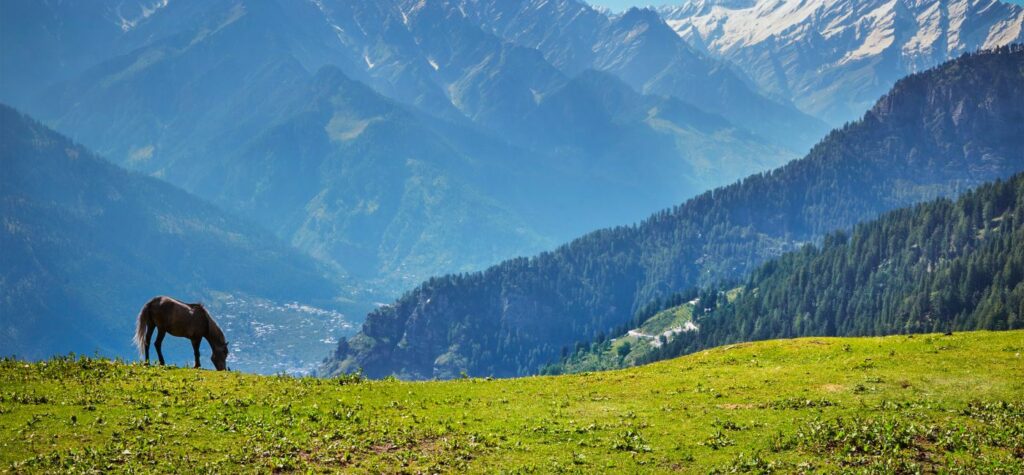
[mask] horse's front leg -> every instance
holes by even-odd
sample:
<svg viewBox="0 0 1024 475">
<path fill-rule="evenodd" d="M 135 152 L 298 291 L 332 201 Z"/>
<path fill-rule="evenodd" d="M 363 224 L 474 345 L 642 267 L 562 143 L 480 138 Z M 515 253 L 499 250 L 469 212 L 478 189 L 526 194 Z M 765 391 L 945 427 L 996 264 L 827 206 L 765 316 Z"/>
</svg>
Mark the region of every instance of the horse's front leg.
<svg viewBox="0 0 1024 475">
<path fill-rule="evenodd" d="M 200 361 L 200 354 L 199 347 L 200 349 L 201 338 L 195 338 L 191 340 L 194 351 L 195 364 L 193 368 L 201 368 Z"/>
<path fill-rule="evenodd" d="M 157 337 L 155 342 L 155 346 L 159 360 L 161 366 L 165 365 L 165 361 L 162 352 L 162 343 L 166 333 L 162 328 L 158 332 Z"/>
<path fill-rule="evenodd" d="M 145 361 L 148 366 L 150 357 L 150 347 L 152 335 L 155 329 L 155 326 L 148 326 L 147 333 L 145 339 Z"/>
</svg>

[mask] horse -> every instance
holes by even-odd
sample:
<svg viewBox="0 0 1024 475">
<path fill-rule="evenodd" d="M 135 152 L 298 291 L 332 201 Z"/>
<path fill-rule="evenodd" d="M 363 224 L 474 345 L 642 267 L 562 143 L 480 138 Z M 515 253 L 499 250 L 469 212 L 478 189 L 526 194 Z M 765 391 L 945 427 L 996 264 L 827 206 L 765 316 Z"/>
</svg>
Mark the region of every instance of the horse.
<svg viewBox="0 0 1024 475">
<path fill-rule="evenodd" d="M 135 334 L 133 340 L 139 351 L 140 357 L 144 354 L 146 364 L 149 364 L 149 346 L 154 330 L 158 330 L 155 346 L 161 366 L 165 364 L 161 349 L 164 337 L 168 333 L 174 336 L 191 339 L 195 358 L 195 368 L 201 368 L 199 348 L 202 339 L 206 338 L 212 350 L 211 360 L 218 371 L 225 370 L 228 351 L 228 344 L 222 331 L 201 303 L 185 303 L 166 296 L 159 296 L 152 299 L 143 307 L 138 316 Z"/>
</svg>

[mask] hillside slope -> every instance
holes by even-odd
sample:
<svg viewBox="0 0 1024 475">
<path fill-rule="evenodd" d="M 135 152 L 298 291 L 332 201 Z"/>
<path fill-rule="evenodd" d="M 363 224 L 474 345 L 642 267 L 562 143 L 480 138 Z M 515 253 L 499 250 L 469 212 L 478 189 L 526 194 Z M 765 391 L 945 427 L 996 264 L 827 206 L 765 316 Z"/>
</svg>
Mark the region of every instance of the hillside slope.
<svg viewBox="0 0 1024 475">
<path fill-rule="evenodd" d="M 126 356 L 135 355 L 130 339 L 139 308 L 154 295 L 166 294 L 193 299 L 213 297 L 211 291 L 288 302 L 331 306 L 344 291 L 312 259 L 288 247 L 250 223 L 227 214 L 170 184 L 118 168 L 64 137 L 8 107 L 0 105 L 0 202 L 4 223 L 0 237 L 0 354 L 39 359 L 70 351 Z M 257 371 L 262 369 L 234 357 L 234 367 Z M 320 322 L 337 326 L 345 322 L 336 319 Z M 323 332 L 336 333 L 338 329 L 321 328 Z M 259 321 L 237 322 L 245 327 Z M 229 336 L 243 336 L 231 330 Z"/>
<path fill-rule="evenodd" d="M 687 334 L 659 349 L 657 357 L 663 358 L 727 342 L 815 335 L 863 335 L 931 331 L 995 330 L 1024 328 L 1024 175 L 1018 175 L 1014 180 L 983 187 L 956 202 L 940 201 L 892 213 L 877 221 L 858 226 L 849 234 L 830 235 L 821 248 L 810 247 L 768 263 L 754 272 L 735 300 L 725 305 L 700 304 L 709 311 L 695 320 L 701 331 Z"/>
<path fill-rule="evenodd" d="M 775 341 L 727 346 L 641 368 L 571 376 L 416 383 L 252 376 L 235 373 L 153 368 L 87 359 L 62 359 L 32 365 L 13 360 L 0 360 L 0 469 L 16 472 L 107 471 L 315 471 L 440 473 L 601 472 L 630 473 L 789 472 L 916 472 L 1018 473 L 1024 469 L 1024 379 L 1024 331 L 864 338 L 823 338 Z"/>
<path fill-rule="evenodd" d="M 935 331 L 1024 329 L 1024 175 L 1019 174 L 1009 180 L 988 185 L 967 193 L 954 203 L 944 199 L 888 213 L 876 220 L 858 225 L 850 232 L 827 235 L 822 246 L 809 246 L 770 261 L 754 270 L 744 285 L 736 288 L 694 290 L 669 300 L 660 312 L 654 311 L 634 330 L 620 332 L 613 341 L 578 342 L 575 353 L 545 371 L 554 373 L 620 367 L 662 359 L 726 343 L 806 336 L 848 336 L 893 334 Z M 667 327 L 665 315 L 677 315 L 670 328 L 679 329 L 658 339 L 637 337 Z"/>
<path fill-rule="evenodd" d="M 399 300 L 370 314 L 359 335 L 341 343 L 328 371 L 352 371 L 361 367 L 371 376 L 397 375 L 410 378 L 452 377 L 459 374 L 507 376 L 534 373 L 542 365 L 555 360 L 562 347 L 589 340 L 631 321 L 634 311 L 653 300 L 691 287 L 741 277 L 767 258 L 884 212 L 939 196 L 949 196 L 1024 169 L 1024 48 L 1008 48 L 959 58 L 933 70 L 901 80 L 862 120 L 829 135 L 805 157 L 784 167 L 702 195 L 678 207 L 656 214 L 637 226 L 600 230 L 538 257 L 511 260 L 480 273 L 433 278 Z"/>
</svg>

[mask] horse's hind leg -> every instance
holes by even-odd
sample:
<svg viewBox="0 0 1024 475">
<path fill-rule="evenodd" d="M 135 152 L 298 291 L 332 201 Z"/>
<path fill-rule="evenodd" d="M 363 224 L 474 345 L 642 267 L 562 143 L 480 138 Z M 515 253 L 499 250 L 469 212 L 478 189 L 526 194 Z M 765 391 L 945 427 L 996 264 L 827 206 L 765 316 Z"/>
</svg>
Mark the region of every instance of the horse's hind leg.
<svg viewBox="0 0 1024 475">
<path fill-rule="evenodd" d="M 159 359 L 160 365 L 165 365 L 165 361 L 162 352 L 162 342 L 166 334 L 166 333 L 163 329 L 159 329 L 155 343 L 155 346 L 157 353 Z"/>
<path fill-rule="evenodd" d="M 200 368 L 200 352 L 199 348 L 202 340 L 200 339 L 192 339 L 192 344 L 194 351 L 195 363 L 194 368 Z"/>
<path fill-rule="evenodd" d="M 157 327 L 150 325 L 147 330 L 147 333 L 145 339 L 145 359 L 147 365 L 150 359 L 150 348 L 151 338 L 154 331 Z"/>
</svg>

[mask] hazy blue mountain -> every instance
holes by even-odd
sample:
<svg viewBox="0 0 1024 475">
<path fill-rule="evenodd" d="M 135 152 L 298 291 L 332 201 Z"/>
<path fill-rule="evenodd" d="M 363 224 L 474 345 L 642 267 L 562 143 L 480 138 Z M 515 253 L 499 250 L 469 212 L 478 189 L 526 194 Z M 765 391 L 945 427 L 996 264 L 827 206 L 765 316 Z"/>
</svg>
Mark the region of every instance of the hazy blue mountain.
<svg viewBox="0 0 1024 475">
<path fill-rule="evenodd" d="M 383 97 L 329 66 L 304 85 L 284 116 L 288 118 L 262 132 L 208 168 L 198 163 L 181 167 L 176 174 L 197 178 L 196 189 L 209 191 L 213 199 L 267 225 L 301 249 L 359 279 L 371 280 L 387 274 L 398 280 L 417 279 L 439 268 L 466 270 L 487 265 L 508 253 L 528 251 L 549 242 L 534 229 L 544 229 L 542 220 L 529 224 L 523 214 L 535 210 L 510 199 L 513 183 L 534 182 L 538 190 L 554 188 L 551 178 L 534 175 L 544 165 L 530 156 L 519 157 L 516 150 L 468 128 L 429 117 Z"/>
<path fill-rule="evenodd" d="M 290 7 L 272 2 L 215 3 L 197 10 L 196 4 L 166 10 L 138 27 L 176 33 L 93 68 L 75 80 L 55 86 L 42 94 L 41 109 L 55 127 L 66 130 L 127 166 L 166 179 L 232 210 L 237 210 L 325 260 L 365 278 L 384 265 L 384 272 L 400 276 L 409 271 L 418 279 L 438 269 L 459 270 L 466 265 L 483 266 L 513 253 L 536 249 L 526 225 L 520 224 L 487 234 L 489 216 L 500 222 L 513 220 L 506 211 L 491 209 L 493 202 L 446 172 L 456 168 L 453 162 L 466 161 L 466 151 L 445 143 L 465 141 L 462 137 L 432 137 L 433 144 L 417 142 L 409 130 L 431 122 L 407 113 L 401 123 L 390 122 L 387 110 L 401 109 L 365 86 L 346 80 L 348 108 L 330 123 L 332 116 L 312 118 L 307 114 L 312 102 L 330 97 L 315 97 L 323 86 L 309 71 L 331 61 L 346 65 L 345 51 L 323 23 L 330 45 L 314 55 L 312 48 L 323 44 Z M 480 239 L 483 258 L 452 236 L 460 220 L 493 239 Z M 348 219 L 377 211 L 382 196 L 405 207 L 385 206 L 371 219 Z M 452 179 L 449 189 L 439 188 L 430 200 L 423 196 L 435 182 Z M 342 166 L 357 169 L 361 175 L 336 174 Z M 412 269 L 405 269 L 407 254 L 420 261 Z M 316 221 L 304 219 L 312 213 L 321 213 Z M 180 25 L 181 31 L 163 24 Z M 361 132 L 348 134 L 344 127 Z"/>
<path fill-rule="evenodd" d="M 104 156 L 137 169 L 160 176 L 171 162 L 187 157 L 209 158 L 232 148 L 217 144 L 233 136 L 249 136 L 277 120 L 275 108 L 290 95 L 290 89 L 309 75 L 308 70 L 326 65 L 326 58 L 345 65 L 344 57 L 324 44 L 320 51 L 310 51 L 322 44 L 314 38 L 314 29 L 308 28 L 273 2 L 174 2 L 128 33 L 146 34 L 153 39 L 141 47 L 95 65 L 74 78 L 45 88 L 32 103 L 31 111 L 58 129 L 67 132 Z"/>
<path fill-rule="evenodd" d="M 576 156 L 590 172 L 629 183 L 636 194 L 656 192 L 670 197 L 672 192 L 655 190 L 695 190 L 729 182 L 751 169 L 766 170 L 783 162 L 788 153 L 717 115 L 710 114 L 692 105 L 670 97 L 640 94 L 610 73 L 587 70 L 539 100 L 538 107 L 524 116 L 522 142 L 538 149 L 552 149 Z M 619 222 L 631 220 L 633 216 L 625 216 Z M 676 202 L 686 197 L 678 193 Z M 634 157 L 629 161 L 621 160 L 627 156 Z"/>
<path fill-rule="evenodd" d="M 408 3 L 405 19 L 430 64 L 437 67 L 437 76 L 454 103 L 466 116 L 520 145 L 547 154 L 562 162 L 572 159 L 579 162 L 576 180 L 593 174 L 626 181 L 635 194 L 672 196 L 659 190 L 703 189 L 715 183 L 725 183 L 743 174 L 742 169 L 766 169 L 790 156 L 785 151 L 713 114 L 704 113 L 688 103 L 635 92 L 616 76 L 584 68 L 573 77 L 548 63 L 537 50 L 510 43 L 484 31 L 462 13 L 483 5 L 456 6 L 447 2 Z M 600 193 L 617 191 L 607 188 Z"/>
<path fill-rule="evenodd" d="M 588 230 L 630 220 L 746 174 L 779 165 L 795 155 L 725 119 L 677 99 L 636 92 L 615 76 L 582 70 L 571 75 L 549 63 L 539 51 L 504 40 L 436 1 L 408 9 L 399 2 L 286 2 L 241 0 L 229 2 L 172 2 L 124 30 L 117 41 L 134 46 L 37 93 L 29 109 L 48 123 L 124 166 L 162 178 L 265 227 L 284 240 L 371 287 L 393 291 L 437 273 L 477 270 L 514 255 L 529 254 Z M 83 20 L 73 9 L 54 8 L 66 21 Z"/>
<path fill-rule="evenodd" d="M 3 47 L 0 64 L 0 101 L 22 106 L 41 84 L 69 78 L 123 50 L 117 40 L 123 36 L 123 27 L 145 14 L 146 1 L 98 0 L 90 2 L 64 2 L 29 0 L 9 0 L 0 7 L 0 43 Z"/>
<path fill-rule="evenodd" d="M 436 70 L 422 51 L 417 40 L 409 30 L 408 18 L 395 0 L 319 0 L 307 3 L 316 9 L 317 14 L 307 18 L 308 25 L 323 25 L 330 29 L 335 40 L 352 58 L 356 66 L 353 71 L 345 70 L 351 77 L 369 84 L 384 95 L 449 120 L 465 120 L 436 77 Z M 295 8 L 302 6 L 298 2 L 284 3 L 288 8 Z"/>
<path fill-rule="evenodd" d="M 507 41 L 540 51 L 552 65 L 572 76 L 589 68 L 613 73 L 638 91 L 675 97 L 717 114 L 764 137 L 802 153 L 827 131 L 826 125 L 789 105 L 766 98 L 741 74 L 724 64 L 695 50 L 676 35 L 654 10 L 633 8 L 622 14 L 609 17 L 578 0 L 535 1 L 531 0 L 453 0 L 433 2 L 404 1 L 410 11 L 427 8 L 446 9 L 449 17 L 463 16 Z"/>
<path fill-rule="evenodd" d="M 249 299 L 340 308 L 366 308 L 343 303 L 344 287 L 312 259 L 288 247 L 252 223 L 235 218 L 165 182 L 123 170 L 7 106 L 0 106 L 0 195 L 4 224 L 0 234 L 0 346 L 4 354 L 36 359 L 70 351 L 134 357 L 131 338 L 137 313 L 147 300 L 158 293 L 208 301 L 225 320 L 234 349 L 263 342 L 260 338 L 243 339 L 246 326 L 287 321 L 330 335 L 339 336 L 346 319 L 339 313 L 302 319 L 302 311 L 287 311 L 275 316 L 258 315 L 244 322 L 231 323 L 233 314 L 252 314 L 253 306 L 235 305 L 228 316 L 221 313 L 225 300 Z M 313 355 L 301 348 L 291 353 L 286 368 L 262 364 L 242 352 L 231 357 L 234 368 L 269 372 L 307 367 L 321 358 L 323 344 L 309 345 Z M 173 357 L 192 353 L 188 342 L 171 345 Z M 262 350 L 272 352 L 278 348 L 267 344 Z"/>
<path fill-rule="evenodd" d="M 804 111 L 837 125 L 856 118 L 897 80 L 908 74 L 926 69 L 966 52 L 1024 41 L 1024 8 L 997 0 L 968 1 L 964 0 L 741 0 L 684 0 L 662 8 L 661 15 L 694 48 L 737 65 L 769 93 L 791 100 Z"/>
<path fill-rule="evenodd" d="M 482 272 L 433 278 L 394 303 L 371 312 L 358 335 L 341 343 L 326 372 L 344 372 L 361 368 L 372 376 L 398 375 L 409 378 L 452 377 L 459 374 L 506 376 L 529 374 L 557 358 L 561 347 L 595 338 L 631 321 L 634 311 L 660 297 L 696 286 L 742 276 L 764 260 L 889 210 L 940 196 L 951 196 L 980 184 L 1024 170 L 1024 48 L 1016 47 L 962 57 L 935 69 L 903 79 L 859 121 L 831 133 L 804 158 L 777 169 L 707 193 L 647 219 L 639 225 L 600 230 L 537 257 L 510 260 Z"/>
</svg>

